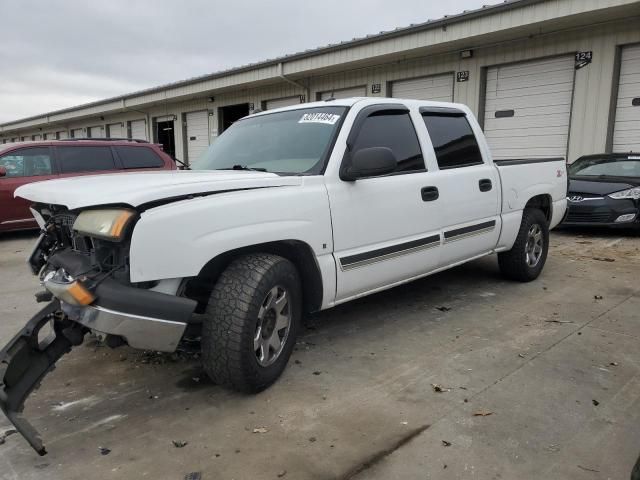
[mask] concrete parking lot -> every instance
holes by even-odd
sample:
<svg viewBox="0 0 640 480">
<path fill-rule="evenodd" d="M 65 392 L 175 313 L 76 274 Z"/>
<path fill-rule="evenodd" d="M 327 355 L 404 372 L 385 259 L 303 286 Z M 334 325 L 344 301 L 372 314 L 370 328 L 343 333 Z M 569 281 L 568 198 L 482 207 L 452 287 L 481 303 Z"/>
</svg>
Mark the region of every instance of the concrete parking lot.
<svg viewBox="0 0 640 480">
<path fill-rule="evenodd" d="M 42 432 L 50 454 L 39 458 L 19 435 L 10 435 L 0 447 L 0 479 L 181 479 L 191 472 L 200 472 L 203 479 L 626 479 L 640 451 L 640 282 L 640 237 L 630 232 L 554 232 L 547 266 L 540 280 L 526 285 L 503 281 L 492 257 L 310 317 L 284 376 L 272 388 L 256 396 L 239 395 L 209 383 L 193 357 L 146 354 L 126 348 L 111 350 L 89 341 L 66 356 L 29 401 L 25 413 Z M 39 287 L 23 263 L 35 238 L 32 233 L 0 236 L 0 342 L 4 345 L 38 307 L 31 296 Z M 11 426 L 0 416 L 0 434 Z"/>
</svg>

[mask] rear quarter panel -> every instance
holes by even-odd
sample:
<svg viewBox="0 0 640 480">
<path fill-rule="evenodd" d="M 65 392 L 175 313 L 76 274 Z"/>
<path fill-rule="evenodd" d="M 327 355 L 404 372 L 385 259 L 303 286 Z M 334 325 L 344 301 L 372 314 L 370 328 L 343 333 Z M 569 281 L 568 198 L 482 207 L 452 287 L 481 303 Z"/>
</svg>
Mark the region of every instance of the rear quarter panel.
<svg viewBox="0 0 640 480">
<path fill-rule="evenodd" d="M 519 161 L 501 161 L 496 164 L 499 172 L 502 189 L 502 205 L 503 227 L 498 246 L 500 250 L 509 250 L 514 243 L 521 223 L 522 213 L 527 203 L 534 197 L 541 195 L 547 195 L 551 197 L 552 205 L 550 228 L 556 227 L 562 220 L 566 212 L 567 178 L 566 164 L 563 158 L 551 161 L 538 161 L 534 159 L 529 163 L 519 163 Z"/>
</svg>

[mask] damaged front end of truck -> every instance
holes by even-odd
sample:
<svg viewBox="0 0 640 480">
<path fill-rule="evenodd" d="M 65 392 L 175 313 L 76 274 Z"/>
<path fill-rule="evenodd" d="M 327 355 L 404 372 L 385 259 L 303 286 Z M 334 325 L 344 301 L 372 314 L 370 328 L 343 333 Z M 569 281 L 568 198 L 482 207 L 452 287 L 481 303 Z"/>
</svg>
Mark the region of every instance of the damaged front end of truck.
<svg viewBox="0 0 640 480">
<path fill-rule="evenodd" d="M 0 408 L 17 430 L 41 456 L 47 453 L 39 433 L 23 416 L 24 404 L 30 393 L 37 388 L 47 373 L 54 369 L 57 361 L 75 346 L 80 345 L 88 332 L 94 332 L 109 346 L 114 347 L 125 344 L 138 349 L 172 352 L 176 350 L 191 321 L 196 302 L 179 295 L 178 286 L 172 291 L 157 282 L 130 283 L 129 270 L 129 244 L 138 213 L 133 209 L 125 207 L 93 208 L 81 211 L 70 211 L 60 206 L 37 204 L 32 207 L 42 226 L 42 233 L 28 261 L 32 272 L 38 277 L 45 290 L 35 295 L 38 302 L 48 302 L 17 334 L 0 352 Z"/>
</svg>

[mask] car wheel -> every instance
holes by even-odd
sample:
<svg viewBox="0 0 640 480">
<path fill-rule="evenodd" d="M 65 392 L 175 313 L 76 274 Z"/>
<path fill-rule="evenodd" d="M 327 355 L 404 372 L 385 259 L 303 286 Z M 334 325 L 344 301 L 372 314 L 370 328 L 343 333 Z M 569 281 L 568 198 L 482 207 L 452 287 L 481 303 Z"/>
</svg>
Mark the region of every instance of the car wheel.
<svg viewBox="0 0 640 480">
<path fill-rule="evenodd" d="M 545 264 L 548 252 L 549 238 L 549 231 L 548 222 L 543 212 L 537 209 L 524 209 L 521 225 L 515 243 L 510 251 L 499 253 L 498 258 L 500 270 L 505 277 L 522 282 L 534 281 L 541 273 Z"/>
<path fill-rule="evenodd" d="M 279 256 L 266 254 L 250 254 L 234 260 L 221 275 L 213 289 L 204 317 L 202 329 L 202 359 L 204 369 L 214 382 L 248 393 L 258 392 L 270 386 L 283 372 L 294 346 L 301 315 L 302 296 L 298 272 L 290 261 Z"/>
</svg>

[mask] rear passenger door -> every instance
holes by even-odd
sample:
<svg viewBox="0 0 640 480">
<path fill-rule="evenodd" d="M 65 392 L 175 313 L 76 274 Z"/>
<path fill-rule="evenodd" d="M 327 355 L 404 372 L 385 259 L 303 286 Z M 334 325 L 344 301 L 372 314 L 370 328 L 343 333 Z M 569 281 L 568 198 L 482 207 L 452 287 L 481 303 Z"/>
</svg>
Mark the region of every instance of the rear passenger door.
<svg viewBox="0 0 640 480">
<path fill-rule="evenodd" d="M 59 146 L 55 147 L 55 157 L 59 173 L 61 177 L 106 173 L 115 173 L 120 171 L 113 154 L 110 146 Z"/>
<path fill-rule="evenodd" d="M 484 158 L 475 135 L 482 135 L 476 121 L 471 123 L 463 111 L 452 108 L 427 107 L 421 108 L 420 112 L 435 154 L 437 169 L 429 174 L 431 182 L 440 194 L 440 207 L 443 221 L 442 228 L 443 243 L 440 261 L 442 266 L 448 266 L 489 252 L 495 248 L 501 227 L 499 213 L 500 188 L 498 172 L 488 158 Z M 472 124 L 478 129 L 475 133 Z"/>
</svg>

